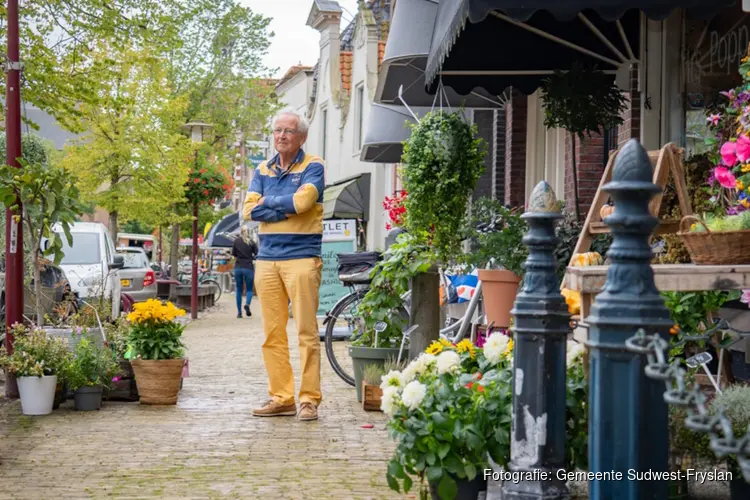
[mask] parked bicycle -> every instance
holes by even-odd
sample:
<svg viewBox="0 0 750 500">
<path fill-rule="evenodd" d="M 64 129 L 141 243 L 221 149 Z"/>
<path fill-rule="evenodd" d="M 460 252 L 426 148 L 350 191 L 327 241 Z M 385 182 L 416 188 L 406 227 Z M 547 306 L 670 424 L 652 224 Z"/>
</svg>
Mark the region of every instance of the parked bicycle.
<svg viewBox="0 0 750 500">
<path fill-rule="evenodd" d="M 199 271 L 198 278 L 199 285 L 208 285 L 213 287 L 214 293 L 214 301 L 218 302 L 222 294 L 223 290 L 219 277 L 214 273 L 206 271 Z M 192 282 L 192 278 L 191 273 L 186 273 L 180 272 L 178 275 L 178 280 L 185 285 L 190 285 Z"/>
<path fill-rule="evenodd" d="M 351 292 L 340 299 L 328 313 L 324 321 L 326 354 L 335 373 L 349 385 L 355 386 L 354 372 L 351 359 L 348 353 L 348 346 L 360 338 L 365 332 L 365 321 L 357 312 L 357 308 L 370 288 L 372 272 L 383 255 L 377 252 L 339 254 L 339 279 Z M 465 312 L 460 318 L 454 318 L 448 313 L 447 300 L 441 311 L 441 316 L 445 317 L 445 325 L 440 331 L 440 337 L 456 343 L 466 337 L 476 313 L 481 307 L 481 280 L 477 286 Z M 410 314 L 411 289 L 401 296 L 406 305 L 393 313 L 400 315 L 403 324 L 409 324 Z M 441 268 L 441 286 L 444 297 L 449 298 L 449 281 Z M 405 330 L 400 346 L 401 350 L 408 349 L 409 335 L 414 328 Z"/>
</svg>

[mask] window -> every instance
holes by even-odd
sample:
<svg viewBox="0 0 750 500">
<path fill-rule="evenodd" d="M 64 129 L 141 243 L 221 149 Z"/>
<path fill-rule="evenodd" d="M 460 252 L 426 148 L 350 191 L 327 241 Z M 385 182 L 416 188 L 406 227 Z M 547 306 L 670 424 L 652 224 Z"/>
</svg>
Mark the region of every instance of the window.
<svg viewBox="0 0 750 500">
<path fill-rule="evenodd" d="M 120 252 L 124 259 L 124 269 L 135 269 L 148 268 L 149 266 L 148 260 L 144 254 L 139 252 L 129 252 Z"/>
<path fill-rule="evenodd" d="M 364 97 L 364 86 L 360 85 L 357 89 L 356 94 L 356 101 L 357 109 L 356 107 L 357 133 L 357 138 L 355 147 L 356 151 L 360 151 L 362 147 L 363 143 L 363 138 L 364 128 L 363 119 Z"/>
<path fill-rule="evenodd" d="M 326 153 L 327 131 L 327 111 L 325 108 L 322 112 L 322 153 L 321 155 L 324 160 L 326 159 Z"/>
<path fill-rule="evenodd" d="M 97 264 L 101 262 L 99 233 L 72 233 L 72 238 L 73 246 L 69 246 L 66 238 L 64 234 L 59 235 L 62 241 L 64 256 L 60 264 L 67 265 L 80 265 Z"/>
</svg>

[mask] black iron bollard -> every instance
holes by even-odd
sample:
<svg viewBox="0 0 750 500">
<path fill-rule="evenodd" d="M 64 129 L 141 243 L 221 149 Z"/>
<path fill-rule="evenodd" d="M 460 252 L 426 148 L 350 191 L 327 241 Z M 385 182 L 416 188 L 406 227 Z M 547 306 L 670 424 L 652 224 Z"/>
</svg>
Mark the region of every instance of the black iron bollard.
<svg viewBox="0 0 750 500">
<path fill-rule="evenodd" d="M 556 246 L 555 224 L 561 217 L 555 195 L 548 183 L 542 180 L 534 189 L 530 198 L 528 211 L 522 216 L 531 228 L 523 239 L 530 251 L 525 267 L 526 272 L 522 291 L 518 295 L 512 312 L 515 318 L 514 337 L 514 374 L 513 417 L 511 435 L 511 459 L 509 467 L 512 472 L 528 472 L 520 482 L 505 481 L 503 489 L 503 499 L 554 499 L 567 498 L 569 493 L 565 480 L 558 478 L 557 472 L 564 467 L 565 452 L 566 382 L 566 337 L 570 330 L 570 316 L 566 302 L 560 292 L 554 250 Z"/>
<path fill-rule="evenodd" d="M 667 332 L 672 324 L 669 312 L 654 283 L 649 237 L 659 221 L 649 213 L 649 202 L 661 189 L 652 182 L 652 169 L 646 150 L 632 138 L 618 154 L 613 173 L 613 181 L 602 187 L 614 200 L 615 212 L 604 220 L 613 232 L 613 243 L 608 253 L 612 263 L 608 270 L 607 280 L 586 321 L 590 325 L 589 468 L 591 473 L 605 473 L 601 479 L 589 481 L 589 492 L 591 500 L 648 499 L 664 499 L 668 497 L 668 480 L 629 480 L 628 470 L 639 472 L 668 472 L 668 411 L 663 398 L 664 382 L 648 379 L 644 373 L 645 358 L 626 350 L 625 341 L 641 327 L 649 333 L 660 332 L 667 341 Z"/>
</svg>

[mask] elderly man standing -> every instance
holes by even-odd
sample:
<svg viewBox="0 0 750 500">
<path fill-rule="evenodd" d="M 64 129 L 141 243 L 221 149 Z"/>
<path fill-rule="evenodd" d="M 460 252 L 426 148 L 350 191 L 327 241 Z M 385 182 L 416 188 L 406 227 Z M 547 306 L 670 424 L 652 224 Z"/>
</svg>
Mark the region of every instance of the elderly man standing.
<svg viewBox="0 0 750 500">
<path fill-rule="evenodd" d="M 309 126 L 307 120 L 292 110 L 284 110 L 277 115 L 273 123 L 274 145 L 278 154 L 256 168 L 243 209 L 244 218 L 260 222 L 259 229 L 260 248 L 257 256 L 255 282 L 260 304 L 265 336 L 262 352 L 269 381 L 270 400 L 261 408 L 253 410 L 253 415 L 265 417 L 298 415 L 298 420 L 314 420 L 318 418 L 318 407 L 322 399 L 320 385 L 320 345 L 317 315 L 322 266 L 321 260 L 324 176 L 323 159 L 305 153 L 300 147 L 305 143 Z M 294 395 L 294 377 L 290 362 L 287 332 L 288 306 L 290 300 L 298 332 L 302 373 L 299 396 L 300 410 L 297 414 Z"/>
</svg>

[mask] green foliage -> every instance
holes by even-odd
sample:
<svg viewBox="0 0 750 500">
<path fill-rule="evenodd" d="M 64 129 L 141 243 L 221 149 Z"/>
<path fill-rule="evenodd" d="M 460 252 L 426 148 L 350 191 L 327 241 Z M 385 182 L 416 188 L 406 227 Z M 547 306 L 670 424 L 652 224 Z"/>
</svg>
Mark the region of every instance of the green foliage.
<svg viewBox="0 0 750 500">
<path fill-rule="evenodd" d="M 713 232 L 730 231 L 750 230 L 750 211 L 746 211 L 736 215 L 726 215 L 718 216 L 711 214 L 707 214 L 704 221 L 709 230 Z M 691 232 L 704 232 L 706 231 L 702 224 L 698 223 L 694 223 L 691 227 Z"/>
<path fill-rule="evenodd" d="M 404 317 L 400 313 L 404 306 L 402 295 L 409 289 L 410 281 L 413 277 L 428 270 L 435 262 L 435 255 L 422 237 L 409 233 L 401 233 L 396 242 L 386 252 L 383 258 L 371 272 L 372 280 L 371 286 L 357 308 L 356 316 L 364 320 L 364 331 L 361 337 L 353 343 L 360 346 L 377 347 L 392 347 L 400 343 L 405 324 Z M 388 324 L 386 331 L 378 333 L 378 344 L 374 346 L 374 325 L 382 320 Z"/>
<path fill-rule="evenodd" d="M 19 377 L 37 377 L 55 375 L 62 376 L 68 363 L 71 358 L 71 354 L 68 350 L 66 340 L 61 337 L 48 336 L 44 330 L 40 328 L 29 329 L 22 325 L 17 324 L 11 329 L 11 333 L 14 337 L 13 353 L 9 355 L 4 344 L 0 351 L 0 366 Z"/>
<path fill-rule="evenodd" d="M 22 157 L 27 163 L 34 164 L 39 164 L 44 166 L 48 166 L 53 155 L 54 146 L 51 142 L 34 133 L 22 133 L 21 139 L 22 151 Z M 6 155 L 6 132 L 0 132 L 0 160 L 4 166 L 7 162 Z"/>
<path fill-rule="evenodd" d="M 684 335 L 699 335 L 710 326 L 709 317 L 717 312 L 726 302 L 738 299 L 742 293 L 738 290 L 728 291 L 675 292 L 662 292 L 662 296 L 665 300 L 665 305 L 669 309 L 671 319 L 678 328 L 671 338 L 675 341 L 681 340 Z M 686 346 L 676 347 L 671 350 L 671 355 L 678 355 L 686 351 L 690 352 L 696 348 L 705 350 L 705 341 L 696 342 L 689 342 Z"/>
<path fill-rule="evenodd" d="M 159 322 L 152 325 L 148 325 L 140 324 L 132 326 L 128 339 L 128 343 L 132 348 L 133 356 L 146 360 L 154 360 L 177 359 L 184 357 L 184 344 L 182 343 L 181 336 L 184 330 L 184 326 L 175 322 Z"/>
<path fill-rule="evenodd" d="M 588 470 L 588 415 L 588 381 L 584 372 L 582 350 L 578 356 L 572 355 L 571 350 L 571 342 L 568 342 L 568 354 L 569 360 L 567 364 L 566 391 L 566 470 L 571 471 L 578 469 L 583 470 Z"/>
<path fill-rule="evenodd" d="M 141 221 L 135 220 L 128 220 L 123 224 L 121 228 L 122 232 L 134 234 L 152 234 L 156 228 L 152 225 L 142 223 Z"/>
<path fill-rule="evenodd" d="M 120 317 L 112 321 L 103 324 L 104 328 L 107 345 L 111 350 L 116 360 L 125 359 L 125 355 L 128 349 L 128 345 L 127 343 L 130 330 L 130 325 L 125 318 Z"/>
<path fill-rule="evenodd" d="M 419 123 L 413 125 L 409 140 L 405 142 L 402 161 L 405 165 L 403 174 L 404 188 L 409 194 L 405 201 L 407 230 L 412 233 L 428 233 L 429 241 L 440 261 L 446 263 L 462 255 L 461 247 L 462 233 L 467 214 L 467 205 L 478 180 L 484 171 L 484 158 L 487 147 L 481 139 L 475 139 L 477 128 L 467 124 L 456 114 L 433 112 L 427 114 Z"/>
<path fill-rule="evenodd" d="M 623 123 L 621 113 L 626 107 L 627 101 L 622 90 L 614 85 L 613 77 L 595 69 L 584 68 L 580 63 L 575 63 L 569 71 L 556 71 L 553 77 L 545 79 L 541 88 L 542 99 L 545 110 L 545 127 L 550 128 L 562 128 L 584 140 L 584 134 L 599 133 L 602 128 L 613 128 Z"/>
<path fill-rule="evenodd" d="M 64 377 L 70 389 L 75 390 L 82 387 L 93 386 L 111 387 L 113 376 L 117 373 L 119 366 L 115 360 L 112 350 L 105 347 L 99 347 L 86 337 L 87 332 L 81 332 L 82 337 L 76 347 L 74 355 L 67 365 L 64 370 Z"/>
<path fill-rule="evenodd" d="M 523 265 L 528 257 L 528 249 L 521 240 L 528 230 L 528 226 L 522 218 L 518 210 L 506 208 L 499 202 L 490 198 L 484 197 L 477 200 L 473 205 L 471 213 L 469 236 L 473 241 L 472 250 L 467 259 L 467 263 L 480 268 L 484 268 L 489 264 L 496 268 L 501 267 L 513 272 L 519 277 L 523 277 L 524 273 Z"/>
</svg>

